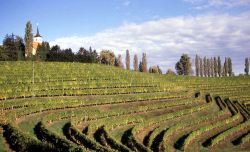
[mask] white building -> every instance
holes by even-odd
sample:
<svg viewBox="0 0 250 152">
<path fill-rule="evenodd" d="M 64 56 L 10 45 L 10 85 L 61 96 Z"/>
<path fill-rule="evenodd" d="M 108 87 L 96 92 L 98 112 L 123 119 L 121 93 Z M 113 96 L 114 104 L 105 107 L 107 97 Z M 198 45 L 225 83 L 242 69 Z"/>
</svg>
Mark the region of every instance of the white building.
<svg viewBox="0 0 250 152">
<path fill-rule="evenodd" d="M 36 55 L 38 46 L 42 44 L 43 40 L 42 41 L 42 36 L 40 35 L 38 27 L 37 28 L 37 32 L 35 36 L 33 37 L 32 50 L 32 55 Z"/>
</svg>

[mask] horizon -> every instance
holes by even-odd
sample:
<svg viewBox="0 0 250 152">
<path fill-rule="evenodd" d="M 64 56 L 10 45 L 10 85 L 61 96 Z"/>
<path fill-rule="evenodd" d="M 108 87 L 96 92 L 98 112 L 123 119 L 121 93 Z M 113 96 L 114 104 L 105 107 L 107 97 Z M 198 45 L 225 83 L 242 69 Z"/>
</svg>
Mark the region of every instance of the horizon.
<svg viewBox="0 0 250 152">
<path fill-rule="evenodd" d="M 26 22 L 30 20 L 33 25 L 33 35 L 36 31 L 36 24 L 39 23 L 39 30 L 44 40 L 49 42 L 51 46 L 58 44 L 63 49 L 68 48 L 72 48 L 73 52 L 77 52 L 80 47 L 89 48 L 90 46 L 98 52 L 102 49 L 108 49 L 113 51 L 116 55 L 121 54 L 124 62 L 125 56 L 125 50 L 130 50 L 131 57 L 136 53 L 140 60 L 142 52 L 146 52 L 149 66 L 155 65 L 159 65 L 164 72 L 170 68 L 174 70 L 175 63 L 179 60 L 181 54 L 186 53 L 192 58 L 193 66 L 195 54 L 208 57 L 221 56 L 222 62 L 227 57 L 231 57 L 233 62 L 233 71 L 237 74 L 244 72 L 244 58 L 249 57 L 250 39 L 249 33 L 250 21 L 250 0 L 231 0 L 227 1 L 223 0 L 184 0 L 170 1 L 166 2 L 162 0 L 142 2 L 138 0 L 128 0 L 90 1 L 66 1 L 68 0 L 58 1 L 25 0 L 17 1 L 13 0 L 1 2 L 1 17 L 3 21 L 0 27 L 1 44 L 6 34 L 14 34 L 23 37 Z"/>
</svg>

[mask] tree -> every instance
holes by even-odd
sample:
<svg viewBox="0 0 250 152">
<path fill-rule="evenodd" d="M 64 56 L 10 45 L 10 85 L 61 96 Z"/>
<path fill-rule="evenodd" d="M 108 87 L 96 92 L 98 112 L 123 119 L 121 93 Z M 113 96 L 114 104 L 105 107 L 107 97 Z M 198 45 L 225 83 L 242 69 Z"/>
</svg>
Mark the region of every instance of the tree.
<svg viewBox="0 0 250 152">
<path fill-rule="evenodd" d="M 8 60 L 8 57 L 4 50 L 4 47 L 0 45 L 0 61 L 4 61 Z"/>
<path fill-rule="evenodd" d="M 147 62 L 146 53 L 143 53 L 142 56 L 142 72 L 147 72 Z"/>
<path fill-rule="evenodd" d="M 179 61 L 178 61 L 175 66 L 176 71 L 178 75 L 184 75 L 184 69 L 183 64 Z"/>
<path fill-rule="evenodd" d="M 176 75 L 174 71 L 172 69 L 168 69 L 166 73 L 168 75 Z"/>
<path fill-rule="evenodd" d="M 149 73 L 153 73 L 162 74 L 162 71 L 158 65 L 156 66 L 151 66 L 149 69 Z"/>
<path fill-rule="evenodd" d="M 214 77 L 214 65 L 213 58 L 211 58 L 210 61 L 210 67 L 211 77 Z"/>
<path fill-rule="evenodd" d="M 223 73 L 224 75 L 222 76 L 227 76 L 228 72 L 228 60 L 229 59 L 225 58 L 224 65 Z"/>
<path fill-rule="evenodd" d="M 203 59 L 204 75 L 206 78 L 208 76 L 207 69 L 207 60 L 205 56 Z"/>
<path fill-rule="evenodd" d="M 175 67 L 178 74 L 181 75 L 190 75 L 192 71 L 191 67 L 191 63 L 190 58 L 187 54 L 183 54 L 178 62 L 177 62 Z"/>
<path fill-rule="evenodd" d="M 33 38 L 32 29 L 32 25 L 30 21 L 29 20 L 26 24 L 25 33 L 25 39 L 24 37 L 25 41 L 25 57 L 29 58 L 29 60 L 32 56 L 32 48 Z"/>
<path fill-rule="evenodd" d="M 123 68 L 124 68 L 124 66 L 122 62 L 122 57 L 119 53 L 118 58 L 118 67 Z"/>
<path fill-rule="evenodd" d="M 210 61 L 207 57 L 207 61 L 205 62 L 207 62 L 206 67 L 207 65 L 207 76 L 210 77 L 211 76 L 210 65 Z"/>
<path fill-rule="evenodd" d="M 245 70 L 245 75 L 249 75 L 249 59 L 247 58 L 245 58 L 245 67 L 244 72 Z"/>
<path fill-rule="evenodd" d="M 76 54 L 77 58 L 76 56 L 76 59 L 78 62 L 89 63 L 91 59 L 90 56 L 90 52 L 83 47 L 80 47 L 80 48 Z M 92 50 L 91 47 L 90 49 Z"/>
<path fill-rule="evenodd" d="M 66 62 L 73 62 L 74 60 L 74 54 L 71 48 L 66 48 L 68 49 L 61 50 L 61 52 L 59 54 L 59 61 Z"/>
<path fill-rule="evenodd" d="M 7 34 L 3 40 L 3 44 L 0 57 L 0 60 L 9 60 L 11 61 L 24 60 L 24 55 L 25 47 L 23 41 L 23 40 L 20 36 L 16 36 L 13 34 L 9 35 Z"/>
<path fill-rule="evenodd" d="M 203 58 L 199 57 L 199 61 L 200 65 L 199 64 L 200 71 L 199 69 L 200 73 L 200 76 L 203 77 L 204 71 L 204 69 L 202 59 Z"/>
<path fill-rule="evenodd" d="M 213 62 L 214 68 L 214 76 L 217 77 L 218 71 L 218 65 L 216 57 L 215 56 L 213 60 L 215 61 L 213 61 L 214 63 Z"/>
<path fill-rule="evenodd" d="M 134 56 L 134 71 L 139 71 L 138 62 L 138 58 L 136 53 Z"/>
<path fill-rule="evenodd" d="M 20 61 L 25 60 L 25 46 L 23 40 L 20 36 L 16 36 L 15 42 L 16 48 L 18 52 L 17 59 L 18 60 Z"/>
<path fill-rule="evenodd" d="M 233 76 L 232 62 L 231 58 L 229 56 L 228 61 L 228 74 L 230 77 Z"/>
<path fill-rule="evenodd" d="M 139 72 L 143 72 L 142 63 L 140 60 L 139 67 Z"/>
<path fill-rule="evenodd" d="M 47 55 L 47 61 L 59 61 L 59 55 L 61 51 L 60 46 L 58 45 L 54 45 L 56 46 L 52 46 L 51 49 L 50 49 L 48 54 Z"/>
<path fill-rule="evenodd" d="M 4 39 L 3 42 L 3 51 L 2 53 L 5 59 L 4 60 L 16 61 L 18 57 L 18 54 L 17 49 L 15 43 L 15 39 L 14 34 L 9 35 L 7 34 Z"/>
<path fill-rule="evenodd" d="M 129 50 L 126 50 L 126 69 L 129 70 L 130 70 L 130 57 Z"/>
<path fill-rule="evenodd" d="M 222 75 L 222 70 L 221 72 L 222 69 L 221 64 L 221 60 L 219 55 L 218 59 L 217 63 L 218 61 L 217 65 L 218 69 L 217 67 L 218 72 L 218 76 L 221 77 Z"/>
<path fill-rule="evenodd" d="M 200 74 L 200 68 L 199 65 L 200 67 L 199 61 L 199 57 L 196 53 L 195 62 L 196 76 L 199 76 Z"/>
<path fill-rule="evenodd" d="M 49 53 L 50 47 L 49 43 L 47 42 L 42 42 L 42 44 L 40 45 L 38 45 L 37 52 L 38 59 L 42 61 L 46 61 L 47 59 L 47 54 Z"/>
<path fill-rule="evenodd" d="M 110 65 L 114 65 L 115 57 L 114 53 L 112 51 L 108 50 L 102 50 L 100 53 L 99 62 L 102 64 Z"/>
<path fill-rule="evenodd" d="M 90 56 L 90 63 L 97 63 L 98 55 L 95 49 L 93 52 L 91 47 L 89 48 Z"/>
</svg>

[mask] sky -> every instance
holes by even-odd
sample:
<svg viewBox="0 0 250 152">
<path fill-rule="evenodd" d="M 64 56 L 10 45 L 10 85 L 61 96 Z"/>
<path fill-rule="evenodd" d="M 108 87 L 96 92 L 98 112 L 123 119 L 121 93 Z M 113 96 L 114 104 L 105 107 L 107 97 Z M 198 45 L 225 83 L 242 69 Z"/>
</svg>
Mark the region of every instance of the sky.
<svg viewBox="0 0 250 152">
<path fill-rule="evenodd" d="M 195 54 L 208 57 L 221 56 L 222 60 L 226 57 L 231 57 L 233 62 L 233 70 L 236 74 L 243 73 L 244 69 L 244 57 L 250 57 L 250 0 L 0 0 L 0 44 L 6 35 L 12 33 L 23 37 L 26 22 L 31 20 L 33 27 L 33 32 L 35 35 L 37 24 L 44 41 L 48 41 L 51 46 L 57 44 L 63 48 L 71 48 L 74 52 L 78 51 L 80 47 L 89 48 L 90 46 L 99 52 L 103 49 L 108 49 L 113 51 L 116 55 L 121 54 L 124 62 L 125 58 L 125 53 L 128 48 L 130 52 L 132 64 L 133 55 L 138 54 L 140 60 L 142 52 L 147 53 L 148 62 L 148 66 L 159 65 L 164 72 L 169 68 L 174 69 L 175 64 L 183 53 L 187 53 L 192 59 L 193 64 Z"/>
</svg>

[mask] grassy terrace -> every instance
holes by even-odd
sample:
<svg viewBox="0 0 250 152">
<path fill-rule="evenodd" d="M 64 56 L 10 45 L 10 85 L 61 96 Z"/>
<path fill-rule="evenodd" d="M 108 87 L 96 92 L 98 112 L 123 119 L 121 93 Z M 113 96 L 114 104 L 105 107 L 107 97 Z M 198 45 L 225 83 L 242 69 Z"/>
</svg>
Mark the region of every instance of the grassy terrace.
<svg viewBox="0 0 250 152">
<path fill-rule="evenodd" d="M 169 151 L 250 151 L 250 81 L 250 77 L 233 77 L 205 78 L 186 76 L 176 76 L 149 74 L 124 70 L 115 67 L 96 64 L 40 62 L 0 62 L 0 138 L 0 151 L 143 151 L 154 151 L 158 152 Z"/>
</svg>

